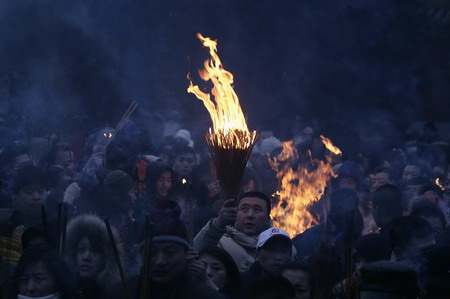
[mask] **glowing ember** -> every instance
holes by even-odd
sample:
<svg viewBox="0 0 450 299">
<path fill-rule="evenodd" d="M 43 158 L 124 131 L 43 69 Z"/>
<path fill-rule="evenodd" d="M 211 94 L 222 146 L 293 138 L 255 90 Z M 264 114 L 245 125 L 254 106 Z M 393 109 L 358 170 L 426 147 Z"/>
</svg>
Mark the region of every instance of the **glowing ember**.
<svg viewBox="0 0 450 299">
<path fill-rule="evenodd" d="M 196 35 L 207 49 L 208 47 L 211 58 L 205 61 L 204 65 L 205 69 L 199 71 L 200 77 L 205 81 L 211 80 L 214 85 L 211 92 L 214 97 L 214 101 L 211 100 L 211 95 L 207 93 L 202 92 L 197 85 L 193 85 L 192 80 L 187 91 L 196 95 L 198 99 L 202 100 L 210 115 L 213 123 L 214 133 L 210 131 L 208 136 L 212 143 L 224 148 L 234 148 L 245 149 L 252 147 L 257 137 L 256 131 L 249 132 L 242 109 L 241 109 L 238 98 L 232 86 L 233 82 L 233 75 L 224 69 L 217 53 L 217 42 L 204 37 L 199 33 Z"/>
<path fill-rule="evenodd" d="M 440 183 L 440 179 L 438 178 L 436 178 L 435 183 L 442 191 L 445 191 L 445 187 Z"/>
<path fill-rule="evenodd" d="M 283 148 L 281 153 L 275 158 L 269 158 L 269 162 L 271 166 L 277 173 L 277 177 L 279 181 L 279 187 L 276 196 L 278 200 L 277 204 L 272 210 L 271 215 L 275 226 L 287 231 L 292 237 L 319 223 L 308 210 L 311 205 L 322 197 L 326 186 L 330 178 L 335 175 L 332 171 L 332 155 L 328 155 L 325 161 L 315 159 L 311 161 L 309 166 L 299 164 L 299 157 L 293 141 L 283 142 Z M 332 154 L 341 154 L 340 150 L 332 144 L 330 140 L 322 136 L 322 141 Z M 293 166 L 298 164 L 298 167 Z"/>
<path fill-rule="evenodd" d="M 249 131 L 237 96 L 232 87 L 233 81 L 233 75 L 224 69 L 217 53 L 217 42 L 204 37 L 199 32 L 197 36 L 204 46 L 209 49 L 210 59 L 206 60 L 204 64 L 204 70 L 199 71 L 200 77 L 205 81 L 211 80 L 214 86 L 211 91 L 215 101 L 211 100 L 211 95 L 200 90 L 198 86 L 194 85 L 190 79 L 190 84 L 187 91 L 196 95 L 198 99 L 202 100 L 210 115 L 213 123 L 213 131 L 211 128 L 205 137 L 215 163 L 220 184 L 225 194 L 226 198 L 236 198 L 238 194 L 241 181 L 249 156 L 258 136 L 256 131 Z"/>
</svg>

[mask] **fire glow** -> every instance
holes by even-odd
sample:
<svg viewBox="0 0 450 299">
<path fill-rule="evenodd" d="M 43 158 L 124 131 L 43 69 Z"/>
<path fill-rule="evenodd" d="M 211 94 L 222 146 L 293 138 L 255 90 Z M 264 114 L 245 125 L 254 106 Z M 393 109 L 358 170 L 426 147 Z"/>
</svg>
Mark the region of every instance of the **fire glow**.
<svg viewBox="0 0 450 299">
<path fill-rule="evenodd" d="M 288 141 L 283 143 L 282 151 L 277 157 L 269 158 L 269 163 L 274 170 L 277 171 L 277 178 L 279 181 L 279 188 L 275 195 L 278 200 L 276 206 L 272 207 L 271 216 L 275 226 L 287 231 L 292 237 L 303 232 L 307 229 L 318 224 L 318 220 L 308 211 L 309 207 L 323 196 L 325 189 L 330 178 L 337 176 L 333 173 L 331 163 L 334 155 L 342 154 L 340 150 L 332 144 L 330 140 L 321 136 L 323 144 L 331 152 L 326 155 L 326 161 L 316 159 L 312 159 L 309 152 L 310 166 L 299 164 L 299 156 L 293 141 Z"/>
<path fill-rule="evenodd" d="M 446 190 L 444 186 L 440 183 L 440 179 L 438 178 L 436 178 L 435 183 L 442 191 L 445 191 Z"/>
<path fill-rule="evenodd" d="M 232 86 L 233 82 L 233 75 L 224 69 L 217 53 L 217 42 L 204 37 L 199 32 L 197 36 L 204 46 L 209 49 L 210 58 L 204 62 L 204 70 L 199 70 L 200 77 L 205 81 L 211 80 L 214 85 L 211 92 L 214 97 L 214 103 L 211 99 L 211 95 L 200 90 L 198 86 L 193 84 L 191 80 L 187 91 L 196 95 L 198 99 L 202 100 L 211 117 L 213 124 L 214 132 L 209 132 L 211 142 L 225 148 L 236 148 L 245 149 L 253 145 L 257 137 L 256 131 L 250 132 L 247 126 L 243 112 L 240 106 L 238 97 L 235 92 Z"/>
<path fill-rule="evenodd" d="M 188 78 L 190 82 L 187 92 L 192 93 L 203 102 L 210 115 L 213 125 L 213 131 L 211 127 L 205 137 L 215 163 L 220 183 L 225 194 L 226 198 L 236 198 L 238 194 L 241 181 L 250 154 L 258 136 L 256 131 L 249 131 L 237 96 L 233 88 L 233 75 L 224 69 L 217 53 L 217 42 L 198 33 L 197 37 L 202 42 L 203 46 L 209 50 L 210 58 L 204 62 L 204 70 L 199 70 L 199 74 L 202 80 L 212 82 L 214 86 L 211 91 L 211 94 L 201 91 L 199 87 L 193 84 L 188 73 Z M 214 100 L 210 99 L 213 94 Z"/>
</svg>

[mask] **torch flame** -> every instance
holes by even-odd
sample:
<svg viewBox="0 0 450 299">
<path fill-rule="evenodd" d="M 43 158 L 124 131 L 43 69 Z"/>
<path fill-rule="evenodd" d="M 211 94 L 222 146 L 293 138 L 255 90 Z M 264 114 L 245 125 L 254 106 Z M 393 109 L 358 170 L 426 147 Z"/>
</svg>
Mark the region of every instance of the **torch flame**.
<svg viewBox="0 0 450 299">
<path fill-rule="evenodd" d="M 335 175 L 332 171 L 332 161 L 333 155 L 341 154 L 340 150 L 332 144 L 330 140 L 322 136 L 322 141 L 332 154 L 326 155 L 326 161 L 315 159 L 311 159 L 309 165 L 305 165 L 299 164 L 299 158 L 298 153 L 293 141 L 284 142 L 282 151 L 277 157 L 269 158 L 269 163 L 274 170 L 277 171 L 277 177 L 279 181 L 279 188 L 275 195 L 278 200 L 277 204 L 271 211 L 271 215 L 275 226 L 287 231 L 292 237 L 317 224 L 318 220 L 308 211 L 309 207 L 323 196 L 325 189 L 330 178 Z"/>
<path fill-rule="evenodd" d="M 198 99 L 202 100 L 210 115 L 213 123 L 213 132 L 211 128 L 205 137 L 215 163 L 220 184 L 226 198 L 236 198 L 239 192 L 239 188 L 245 168 L 253 147 L 257 139 L 258 135 L 256 131 L 249 132 L 238 98 L 232 87 L 233 79 L 233 75 L 224 69 L 220 60 L 217 54 L 217 42 L 204 37 L 198 32 L 197 37 L 209 51 L 211 58 L 205 61 L 204 65 L 205 69 L 199 71 L 200 77 L 205 81 L 211 80 L 214 86 L 211 91 L 215 101 L 210 100 L 211 95 L 200 90 L 198 86 L 194 86 L 188 75 L 190 83 L 187 91 L 196 95 Z"/>
<path fill-rule="evenodd" d="M 211 80 L 214 86 L 211 91 L 215 101 L 211 101 L 211 95 L 200 90 L 198 86 L 193 84 L 188 75 L 190 83 L 187 91 L 196 95 L 198 99 L 202 100 L 211 117 L 213 124 L 214 132 L 210 132 L 209 136 L 212 142 L 217 145 L 224 148 L 233 148 L 246 149 L 253 145 L 257 137 L 256 131 L 249 132 L 243 112 L 240 106 L 238 97 L 235 92 L 232 86 L 233 82 L 233 75 L 224 69 L 221 61 L 217 53 L 217 42 L 198 33 L 197 36 L 202 43 L 204 47 L 208 48 L 211 58 L 204 62 L 204 70 L 199 70 L 200 77 L 205 81 Z"/>
<path fill-rule="evenodd" d="M 440 179 L 438 178 L 436 178 L 435 183 L 442 191 L 445 191 L 445 187 L 440 183 Z"/>
<path fill-rule="evenodd" d="M 332 144 L 331 140 L 327 138 L 322 135 L 320 136 L 321 138 L 323 143 L 327 149 L 335 155 L 342 155 L 342 154 L 341 150 Z"/>
</svg>

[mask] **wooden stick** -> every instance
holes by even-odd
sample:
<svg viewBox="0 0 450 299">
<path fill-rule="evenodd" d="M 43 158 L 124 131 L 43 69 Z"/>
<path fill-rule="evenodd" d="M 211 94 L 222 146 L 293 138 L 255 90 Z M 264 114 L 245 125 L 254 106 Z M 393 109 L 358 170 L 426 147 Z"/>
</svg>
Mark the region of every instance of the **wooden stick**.
<svg viewBox="0 0 450 299">
<path fill-rule="evenodd" d="M 131 296 L 129 289 L 128 284 L 120 257 L 114 237 L 113 233 L 112 232 L 110 224 L 110 220 L 107 218 L 104 219 L 108 234 L 113 250 L 117 266 L 118 266 L 119 271 L 120 275 L 123 285 L 126 296 L 128 299 L 132 299 Z"/>
<path fill-rule="evenodd" d="M 145 223 L 144 241 L 143 260 L 143 264 L 141 272 L 140 281 L 140 288 L 139 299 L 149 299 L 149 286 L 150 270 L 151 254 L 153 231 L 153 224 L 149 222 L 149 218 L 147 215 Z"/>
</svg>

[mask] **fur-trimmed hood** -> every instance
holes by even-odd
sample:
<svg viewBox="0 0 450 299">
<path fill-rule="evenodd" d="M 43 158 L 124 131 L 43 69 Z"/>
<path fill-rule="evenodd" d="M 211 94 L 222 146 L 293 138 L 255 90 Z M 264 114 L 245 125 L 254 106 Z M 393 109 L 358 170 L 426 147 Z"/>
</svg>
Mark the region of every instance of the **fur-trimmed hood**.
<svg viewBox="0 0 450 299">
<path fill-rule="evenodd" d="M 76 270 L 76 256 L 78 244 L 83 238 L 88 237 L 89 240 L 93 240 L 104 254 L 105 258 L 105 267 L 102 272 L 100 272 L 96 279 L 96 283 L 103 289 L 107 286 L 119 280 L 120 278 L 119 272 L 111 242 L 110 241 L 105 223 L 101 218 L 95 215 L 86 214 L 84 215 L 80 215 L 74 218 L 69 222 L 67 227 L 66 250 L 67 255 L 66 256 L 68 263 Z M 122 255 L 122 244 L 116 230 L 112 227 L 114 238 L 120 255 Z"/>
</svg>

